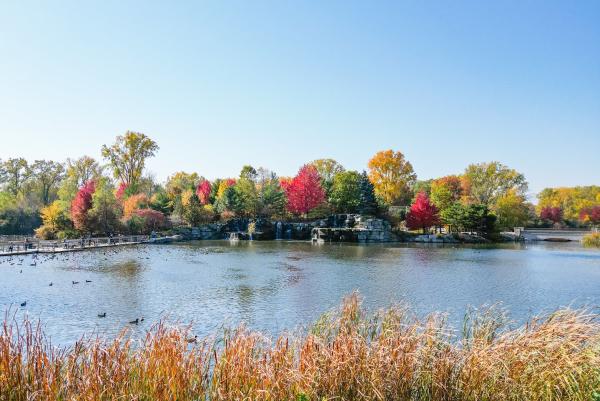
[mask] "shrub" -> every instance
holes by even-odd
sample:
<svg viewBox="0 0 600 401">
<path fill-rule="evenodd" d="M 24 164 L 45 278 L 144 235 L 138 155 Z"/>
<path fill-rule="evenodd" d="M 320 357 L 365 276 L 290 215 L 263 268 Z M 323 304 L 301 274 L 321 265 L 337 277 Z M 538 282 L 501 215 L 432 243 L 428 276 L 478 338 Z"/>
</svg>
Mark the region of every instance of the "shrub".
<svg viewBox="0 0 600 401">
<path fill-rule="evenodd" d="M 45 240 L 52 240 L 57 238 L 56 233 L 53 228 L 46 225 L 42 225 L 35 230 L 35 236 L 40 239 Z"/>
</svg>

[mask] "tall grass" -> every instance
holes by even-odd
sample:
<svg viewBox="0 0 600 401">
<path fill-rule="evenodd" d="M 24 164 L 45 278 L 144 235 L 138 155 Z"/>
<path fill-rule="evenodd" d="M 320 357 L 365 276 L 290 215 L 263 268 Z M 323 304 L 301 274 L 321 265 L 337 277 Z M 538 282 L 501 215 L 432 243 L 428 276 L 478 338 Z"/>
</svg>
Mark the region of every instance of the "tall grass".
<svg viewBox="0 0 600 401">
<path fill-rule="evenodd" d="M 519 329 L 509 329 L 504 314 L 494 309 L 467 311 L 462 335 L 454 335 L 442 314 L 433 314 L 423 319 L 414 318 L 405 307 L 395 306 L 370 315 L 363 311 L 358 294 L 352 294 L 345 299 L 339 308 L 323 316 L 304 335 L 283 335 L 274 339 L 241 327 L 225 335 L 217 342 L 209 338 L 191 343 L 189 329 L 157 323 L 138 345 L 124 335 L 112 340 L 93 338 L 84 339 L 67 348 L 55 348 L 44 334 L 40 326 L 29 321 L 19 322 L 7 314 L 0 335 L 0 401 L 49 400 L 334 400 L 444 400 L 492 401 L 497 400 L 594 400 L 594 391 L 600 391 L 600 327 L 598 316 L 581 310 L 560 310 L 546 317 L 533 319 Z"/>
<path fill-rule="evenodd" d="M 589 247 L 596 247 L 600 248 L 600 232 L 597 232 L 585 235 L 582 241 L 584 246 Z"/>
</svg>

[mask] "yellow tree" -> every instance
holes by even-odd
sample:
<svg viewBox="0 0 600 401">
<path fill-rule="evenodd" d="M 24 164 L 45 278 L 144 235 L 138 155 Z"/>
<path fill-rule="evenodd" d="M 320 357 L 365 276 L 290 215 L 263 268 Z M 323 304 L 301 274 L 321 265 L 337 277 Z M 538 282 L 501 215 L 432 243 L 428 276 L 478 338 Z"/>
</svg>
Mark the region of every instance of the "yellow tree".
<svg viewBox="0 0 600 401">
<path fill-rule="evenodd" d="M 58 201 L 56 201 L 45 207 L 40 210 L 40 214 L 42 219 L 43 225 L 47 227 L 53 231 L 57 231 L 60 223 L 63 218 L 63 211 Z"/>
<path fill-rule="evenodd" d="M 134 212 L 138 209 L 146 208 L 148 205 L 148 197 L 144 194 L 136 194 L 129 197 L 123 201 L 123 216 L 125 220 L 129 219 Z"/>
<path fill-rule="evenodd" d="M 510 189 L 503 195 L 498 198 L 493 208 L 493 210 L 497 216 L 497 225 L 502 229 L 510 229 L 516 227 L 525 226 L 529 218 L 529 207 L 524 196 L 520 194 L 514 189 Z"/>
<path fill-rule="evenodd" d="M 376 153 L 368 163 L 369 173 L 369 178 L 374 186 L 376 195 L 386 203 L 390 205 L 407 205 L 412 197 L 412 192 L 411 188 L 414 184 L 416 180 L 416 175 L 411 164 L 405 158 L 401 152 L 395 152 L 391 149 Z"/>
</svg>

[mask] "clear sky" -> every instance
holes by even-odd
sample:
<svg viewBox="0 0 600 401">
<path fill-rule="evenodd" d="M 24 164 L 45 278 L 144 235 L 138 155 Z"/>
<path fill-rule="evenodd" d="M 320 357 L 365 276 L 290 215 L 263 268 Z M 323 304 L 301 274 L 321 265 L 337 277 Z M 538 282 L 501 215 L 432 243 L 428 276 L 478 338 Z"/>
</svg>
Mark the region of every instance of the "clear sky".
<svg viewBox="0 0 600 401">
<path fill-rule="evenodd" d="M 387 1 L 287 1 L 141 2 L 119 1 L 3 1 L 0 5 L 0 158 L 17 157 L 61 160 L 86 154 L 100 158 L 99 148 L 127 130 L 143 131 L 159 143 L 160 153 L 147 166 L 161 180 L 176 170 L 196 171 L 208 178 L 237 175 L 243 164 L 268 167 L 283 175 L 292 175 L 305 161 L 330 156 L 351 169 L 362 169 L 375 151 L 391 148 L 404 152 L 421 180 L 462 171 L 471 162 L 498 160 L 525 173 L 533 193 L 547 186 L 600 184 L 600 1 Z"/>
</svg>

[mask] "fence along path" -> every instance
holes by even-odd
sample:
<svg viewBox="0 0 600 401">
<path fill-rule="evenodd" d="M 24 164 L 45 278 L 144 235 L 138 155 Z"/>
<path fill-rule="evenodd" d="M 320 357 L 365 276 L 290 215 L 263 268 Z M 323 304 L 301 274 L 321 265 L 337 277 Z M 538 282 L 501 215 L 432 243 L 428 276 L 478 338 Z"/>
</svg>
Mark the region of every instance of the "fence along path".
<svg viewBox="0 0 600 401">
<path fill-rule="evenodd" d="M 124 236 L 60 240 L 40 240 L 28 238 L 16 241 L 12 240 L 0 240 L 0 256 L 21 255 L 39 253 L 59 253 L 79 251 L 90 249 L 132 245 L 151 242 L 150 237 L 146 235 L 136 235 L 132 236 Z"/>
</svg>

